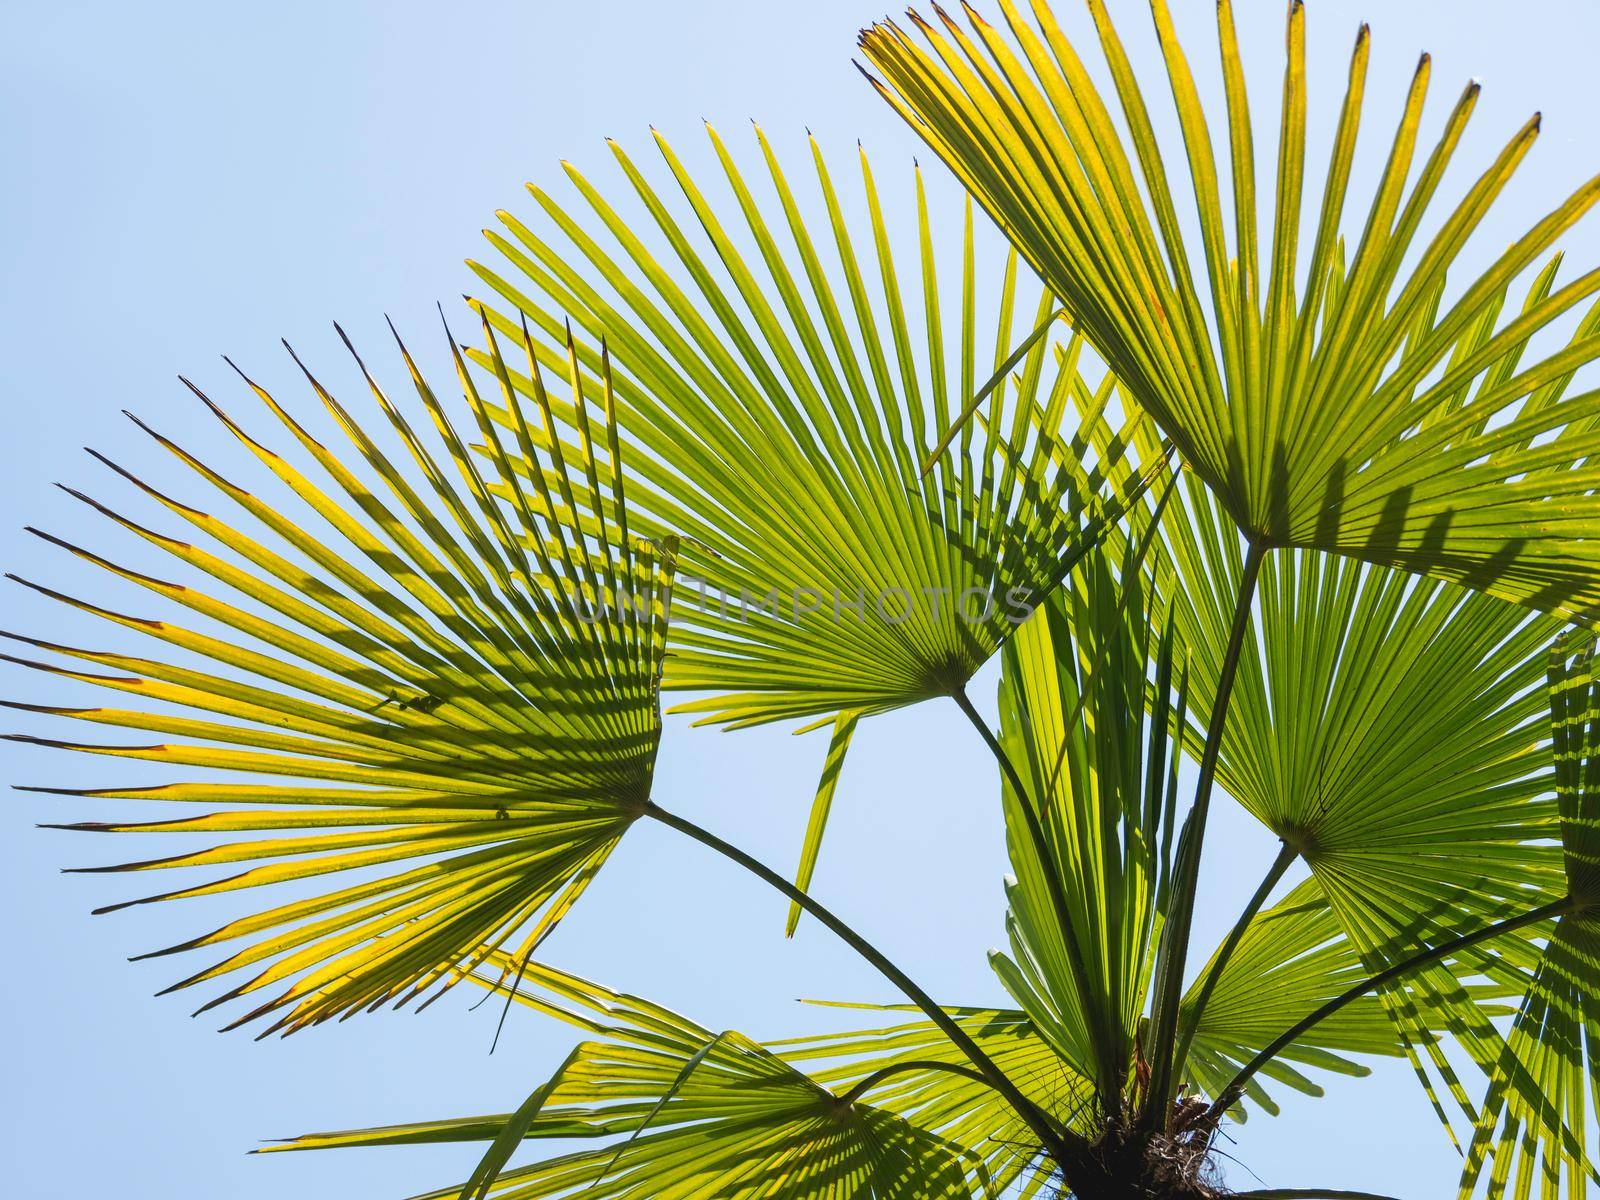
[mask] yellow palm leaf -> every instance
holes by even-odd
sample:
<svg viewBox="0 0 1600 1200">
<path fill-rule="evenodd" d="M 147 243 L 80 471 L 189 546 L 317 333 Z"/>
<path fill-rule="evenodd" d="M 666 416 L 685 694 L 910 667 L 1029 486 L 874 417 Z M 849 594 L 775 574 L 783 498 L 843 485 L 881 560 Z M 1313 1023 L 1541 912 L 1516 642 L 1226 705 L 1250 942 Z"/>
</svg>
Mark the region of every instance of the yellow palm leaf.
<svg viewBox="0 0 1600 1200">
<path fill-rule="evenodd" d="M 1537 294 L 1524 310 L 1495 322 L 1502 291 L 1600 199 L 1600 177 L 1586 182 L 1472 278 L 1446 278 L 1540 131 L 1535 116 L 1450 207 L 1440 201 L 1440 186 L 1479 97 L 1475 82 L 1463 91 L 1431 150 L 1417 154 L 1431 61 L 1420 60 L 1379 182 L 1348 260 L 1341 232 L 1366 83 L 1369 41 L 1365 27 L 1357 40 L 1325 185 L 1315 204 L 1314 237 L 1304 238 L 1307 88 L 1302 4 L 1290 5 L 1274 204 L 1258 204 L 1252 128 L 1230 2 L 1217 5 L 1226 114 L 1220 124 L 1208 118 L 1164 0 L 1151 6 L 1178 119 L 1200 241 L 1185 236 L 1181 185 L 1156 134 L 1146 98 L 1103 3 L 1089 4 L 1115 94 L 1105 98 L 1043 0 L 1035 0 L 1031 22 L 1011 0 L 999 0 L 1009 37 L 969 10 L 970 28 L 943 13 L 932 23 L 912 15 L 915 33 L 888 22 L 862 32 L 862 50 L 884 78 L 877 88 L 946 162 L 1045 281 L 1128 390 L 1257 546 L 1310 546 L 1456 581 L 1541 609 L 1593 621 L 1600 605 L 1600 539 L 1596 539 L 1600 393 L 1558 394 L 1569 373 L 1600 354 L 1592 320 L 1565 347 L 1519 362 L 1532 336 L 1600 290 L 1600 270 Z M 1232 187 L 1219 180 L 1212 127 L 1225 128 Z"/>
<path fill-rule="evenodd" d="M 594 451 L 582 380 L 570 377 L 580 456 L 565 459 L 547 397 L 537 388 L 538 412 L 505 392 L 515 437 L 500 441 L 475 384 L 458 358 L 469 409 L 494 446 L 487 470 L 472 459 L 440 401 L 405 357 L 435 439 L 432 446 L 368 374 L 367 383 L 411 461 L 389 457 L 361 420 L 307 374 L 312 387 L 380 482 L 370 486 L 261 387 L 253 392 L 334 483 L 326 489 L 208 400 L 211 411 L 286 486 L 275 496 L 242 488 L 160 433 L 152 436 L 222 495 L 216 516 L 116 469 L 128 482 L 191 528 L 194 542 L 152 530 L 83 495 L 95 509 L 167 554 L 195 583 L 160 580 L 53 537 L 49 540 L 161 597 L 194 623 L 125 615 L 33 584 L 67 604 L 155 639 L 161 653 L 148 659 L 6 635 L 79 666 L 8 656 L 16 662 L 134 697 L 137 706 L 44 709 L 86 724 L 160 735 L 159 743 L 51 743 L 84 752 L 203 770 L 201 781 L 63 792 L 67 795 L 171 803 L 214 810 L 169 819 L 69 825 L 73 830 L 248 836 L 205 849 L 95 869 L 127 872 L 223 866 L 228 874 L 122 905 L 201 897 L 354 872 L 356 880 L 257 911 L 159 954 L 244 943 L 175 987 L 231 976 L 238 981 L 204 1007 L 247 996 L 257 1003 L 234 1023 L 279 1013 L 269 1030 L 289 1030 L 443 987 L 516 937 L 524 958 L 563 916 L 646 805 L 661 726 L 657 696 L 676 546 L 634 541 L 629 532 L 610 393 L 601 394 L 606 452 Z M 586 490 L 587 522 L 573 513 L 574 490 Z M 262 782 L 210 782 L 216 772 Z M 534 468 L 526 486 L 511 463 Z"/>
</svg>

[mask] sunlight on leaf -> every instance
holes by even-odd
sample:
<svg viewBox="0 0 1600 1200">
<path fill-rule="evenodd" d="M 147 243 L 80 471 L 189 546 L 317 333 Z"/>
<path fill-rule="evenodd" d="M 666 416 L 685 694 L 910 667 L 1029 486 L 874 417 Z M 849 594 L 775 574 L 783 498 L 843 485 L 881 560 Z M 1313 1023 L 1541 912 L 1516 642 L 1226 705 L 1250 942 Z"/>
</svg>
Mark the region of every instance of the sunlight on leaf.
<svg viewBox="0 0 1600 1200">
<path fill-rule="evenodd" d="M 270 835 L 96 870 L 131 872 L 244 865 L 233 874 L 115 906 L 201 897 L 358 871 L 356 881 L 265 908 L 158 954 L 250 941 L 174 988 L 253 970 L 201 1009 L 248 996 L 258 1003 L 231 1025 L 280 1013 L 266 1031 L 289 1030 L 444 988 L 520 932 L 524 957 L 549 933 L 647 803 L 660 728 L 657 700 L 675 548 L 630 539 L 610 395 L 600 395 L 609 458 L 596 451 L 581 380 L 572 376 L 574 422 L 585 452 L 564 461 L 545 394 L 532 416 L 509 392 L 517 442 L 495 444 L 490 473 L 474 463 L 438 399 L 401 348 L 423 409 L 461 482 L 369 374 L 371 394 L 413 461 L 405 467 L 382 451 L 367 427 L 308 374 L 308 382 L 383 486 L 372 489 L 261 387 L 250 387 L 334 486 L 303 473 L 206 398 L 211 413 L 286 486 L 276 495 L 245 490 L 161 434 L 151 434 L 225 501 L 217 515 L 166 495 L 120 467 L 114 470 L 204 539 L 194 543 L 154 531 L 83 495 L 89 505 L 188 568 L 198 585 L 160 580 L 45 534 L 48 539 L 188 612 L 188 624 L 125 615 L 32 583 L 41 593 L 161 642 L 164 657 L 147 659 L 7 636 L 98 671 L 12 657 L 17 663 L 134 696 L 141 707 L 43 709 L 87 724 L 159 734 L 176 740 L 128 744 L 49 742 L 78 751 L 216 772 L 270 777 L 266 782 L 189 782 L 56 793 L 223 808 L 188 817 L 66 825 L 94 832 Z M 469 411 L 488 430 L 486 404 L 458 358 Z M 539 445 L 551 464 L 526 487 L 509 463 L 540 463 Z M 585 488 L 594 518 L 580 525 L 570 496 Z M 627 594 L 624 616 L 604 616 L 602 601 Z"/>
<path fill-rule="evenodd" d="M 1600 392 L 1555 399 L 1549 389 L 1600 354 L 1595 322 L 1585 321 L 1569 345 L 1522 365 L 1529 339 L 1600 290 L 1600 269 L 1534 296 L 1522 312 L 1496 324 L 1502 293 L 1600 199 L 1600 176 L 1583 184 L 1469 281 L 1446 278 L 1538 135 L 1539 118 L 1529 121 L 1452 207 L 1439 200 L 1440 185 L 1478 100 L 1478 84 L 1467 86 L 1423 160 L 1416 155 L 1432 63 L 1421 58 L 1382 174 L 1349 257 L 1341 232 L 1367 77 L 1369 34 L 1359 32 L 1322 195 L 1307 195 L 1305 8 L 1290 5 L 1275 197 L 1258 206 L 1252 128 L 1231 3 L 1216 6 L 1226 106 L 1223 121 L 1209 121 L 1165 0 L 1151 6 L 1182 139 L 1165 149 L 1120 38 L 1103 3 L 1089 5 L 1115 95 L 1105 98 L 1044 0 L 1035 0 L 1031 22 L 1011 0 L 1000 0 L 1004 30 L 966 8 L 970 29 L 942 10 L 931 23 L 911 13 L 912 32 L 886 21 L 862 32 L 862 51 L 884 79 L 873 84 L 954 172 L 1063 303 L 1069 316 L 1245 532 L 1265 545 L 1314 547 L 1456 581 L 1521 603 L 1591 621 L 1600 613 L 1600 539 L 1596 538 Z M 1211 128 L 1225 129 L 1232 184 L 1219 180 Z M 1184 236 L 1184 175 L 1200 230 L 1198 248 Z M 1307 199 L 1318 215 L 1302 230 Z"/>
</svg>

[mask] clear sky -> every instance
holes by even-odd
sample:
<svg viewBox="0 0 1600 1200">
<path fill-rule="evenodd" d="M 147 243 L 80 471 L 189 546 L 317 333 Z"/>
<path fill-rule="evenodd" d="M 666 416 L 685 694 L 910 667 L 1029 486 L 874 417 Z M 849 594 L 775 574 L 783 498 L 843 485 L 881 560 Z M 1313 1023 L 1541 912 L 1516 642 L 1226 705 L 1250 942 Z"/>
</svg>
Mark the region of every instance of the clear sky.
<svg viewBox="0 0 1600 1200">
<path fill-rule="evenodd" d="M 49 485 L 57 479 L 128 498 L 78 447 L 92 444 L 155 465 L 118 410 L 130 408 L 202 449 L 225 453 L 175 374 L 233 393 L 221 352 L 303 401 L 277 339 L 285 335 L 315 361 L 338 362 L 331 319 L 376 346 L 385 312 L 426 339 L 434 305 L 472 286 L 463 264 L 498 206 L 526 207 L 523 180 L 556 181 L 561 157 L 601 169 L 607 135 L 645 152 L 652 122 L 700 159 L 702 117 L 749 150 L 743 122 L 754 116 L 793 157 L 808 126 L 839 157 L 862 137 L 903 218 L 907 196 L 895 172 L 919 147 L 850 67 L 856 27 L 878 12 L 853 0 L 793 4 L 593 0 L 564 4 L 8 4 L 1 52 L 0 357 L 5 423 L 0 449 L 3 567 L 125 601 L 129 595 L 19 531 L 24 522 L 153 561 Z M 6 1193 L 24 1198 L 259 1200 L 288 1196 L 398 1197 L 465 1178 L 477 1156 L 471 1147 L 246 1158 L 260 1139 L 314 1130 L 511 1109 L 555 1066 L 573 1036 L 564 1028 L 519 1014 L 492 1058 L 493 1006 L 469 1013 L 466 992 L 423 1013 L 374 1016 L 278 1042 L 220 1035 L 181 997 L 151 998 L 177 971 L 171 960 L 129 965 L 124 958 L 210 927 L 226 909 L 147 908 L 91 920 L 88 908 L 132 895 L 146 880 L 58 875 L 58 867 L 111 861 L 130 848 L 32 828 L 35 822 L 96 816 L 74 802 L 9 793 L 0 827 L 0 934 L 4 947 Z M 862 727 L 846 770 L 815 889 L 938 995 L 959 1003 L 1003 1000 L 982 953 L 1001 939 L 1003 850 L 993 768 L 952 705 L 877 718 Z M 883 983 L 812 924 L 785 943 L 782 900 L 664 829 L 639 828 L 547 949 L 553 963 L 672 1005 L 706 1025 L 773 1037 L 818 1027 L 795 996 L 892 1000 Z M 1593 96 L 1600 9 L 1590 3 L 1310 2 L 1314 165 L 1322 158 L 1358 19 L 1375 22 L 1367 181 L 1419 49 L 1435 53 L 1434 122 L 1471 75 L 1486 86 L 1462 162 L 1481 164 L 1534 108 L 1545 112 L 1544 137 L 1477 244 L 1480 261 L 1600 165 Z M 1285 1097 L 1285 1114 L 1237 1130 L 1235 1184 L 1334 1185 L 1408 1197 L 1445 1194 L 1457 1163 L 1407 1068 L 1387 1062 L 1366 1081 L 1331 1079 L 1323 1101 Z M 726 735 L 668 725 L 657 795 L 784 868 L 793 863 L 824 743 L 775 731 Z M 1269 839 L 1230 805 L 1213 833 L 1199 937 L 1214 945 L 1271 857 Z M 1281 5 L 1239 0 L 1263 139 L 1275 128 L 1282 31 Z M 86 785 L 130 778 L 126 769 L 4 745 L 0 781 Z M 114 639 L 5 583 L 2 624 L 44 637 Z M 1219 96 L 1205 5 L 1183 3 L 1203 88 Z M 1154 95 L 1162 84 L 1141 4 L 1116 2 Z M 67 699 L 81 694 L 8 670 L 0 696 Z M 1568 242 L 1584 267 L 1600 261 L 1600 235 L 1591 223 Z M 993 702 L 993 665 L 973 690 Z"/>
</svg>

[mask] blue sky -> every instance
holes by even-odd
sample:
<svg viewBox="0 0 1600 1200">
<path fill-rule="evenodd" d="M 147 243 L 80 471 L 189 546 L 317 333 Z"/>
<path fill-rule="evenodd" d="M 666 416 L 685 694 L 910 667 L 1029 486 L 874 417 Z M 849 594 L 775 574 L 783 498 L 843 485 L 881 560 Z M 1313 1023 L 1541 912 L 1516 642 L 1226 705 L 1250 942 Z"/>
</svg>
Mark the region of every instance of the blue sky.
<svg viewBox="0 0 1600 1200">
<path fill-rule="evenodd" d="M 124 407 L 225 455 L 176 374 L 231 394 L 223 351 L 287 395 L 304 398 L 276 341 L 286 336 L 313 361 L 336 362 L 332 318 L 376 346 L 384 313 L 426 338 L 435 305 L 472 286 L 465 266 L 496 206 L 526 207 L 524 180 L 556 181 L 562 157 L 600 169 L 607 135 L 647 153 L 650 123 L 701 159 L 700 120 L 711 119 L 748 153 L 744 123 L 754 116 L 792 158 L 808 126 L 838 158 L 863 138 L 883 179 L 918 153 L 918 145 L 850 67 L 855 28 L 877 13 L 859 3 L 670 5 L 593 0 L 583 5 L 10 5 L 0 58 L 0 156 L 9 165 L 0 195 L 0 337 L 7 435 L 0 443 L 0 539 L 5 569 L 107 595 L 109 585 L 20 531 L 24 522 L 118 549 L 128 546 L 51 485 L 57 479 L 124 497 L 78 447 L 88 444 L 155 465 L 119 412 Z M 149 908 L 91 920 L 88 908 L 133 894 L 128 879 L 60 875 L 57 868 L 113 860 L 119 848 L 33 828 L 34 822 L 94 816 L 61 800 L 9 793 L 0 821 L 0 935 L 11 974 L 0 1000 L 7 1036 L 7 1191 L 20 1197 L 395 1198 L 466 1177 L 471 1150 L 401 1150 L 246 1158 L 260 1139 L 310 1130 L 512 1109 L 562 1057 L 569 1031 L 519 1014 L 492 1058 L 493 1012 L 458 997 L 417 1015 L 379 1015 L 279 1042 L 220 1035 L 180 997 L 151 997 L 174 977 L 173 963 L 123 960 L 213 924 L 222 913 Z M 815 889 L 938 995 L 961 1003 L 1001 999 L 982 952 L 1000 939 L 1003 854 L 992 767 L 953 705 L 876 718 L 857 735 Z M 639 829 L 548 949 L 556 964 L 674 1006 L 707 1025 L 774 1037 L 818 1026 L 794 997 L 891 999 L 880 980 L 812 925 L 785 943 L 782 900 L 664 829 Z M 1486 86 L 1462 162 L 1482 163 L 1534 108 L 1545 112 L 1544 137 L 1476 244 L 1481 261 L 1600 164 L 1592 91 L 1600 9 L 1578 2 L 1529 4 L 1312 0 L 1313 146 L 1324 148 L 1358 19 L 1375 22 L 1367 180 L 1419 49 L 1435 53 L 1434 121 L 1470 75 Z M 1283 1117 L 1252 1121 L 1229 1151 L 1270 1186 L 1338 1185 L 1416 1197 L 1453 1185 L 1455 1160 L 1406 1067 L 1389 1062 L 1366 1081 L 1331 1080 L 1325 1100 L 1286 1099 Z M 658 797 L 780 866 L 793 862 L 824 744 L 777 730 L 726 735 L 670 724 L 658 777 Z M 1199 938 L 1214 944 L 1272 856 L 1269 839 L 1229 805 L 1213 833 Z M 1281 5 L 1242 0 L 1239 13 L 1258 101 L 1272 114 L 1280 68 Z M 0 780 L 90 786 L 117 771 L 5 744 Z M 84 624 L 6 584 L 2 624 L 44 637 L 86 637 Z M 1203 88 L 1217 96 L 1204 4 L 1186 6 Z M 1160 86 L 1141 5 L 1122 4 L 1137 63 Z M 0 695 L 69 696 L 12 670 Z M 1593 224 L 1568 241 L 1580 263 L 1600 261 Z M 992 666 L 972 690 L 993 702 Z"/>
</svg>

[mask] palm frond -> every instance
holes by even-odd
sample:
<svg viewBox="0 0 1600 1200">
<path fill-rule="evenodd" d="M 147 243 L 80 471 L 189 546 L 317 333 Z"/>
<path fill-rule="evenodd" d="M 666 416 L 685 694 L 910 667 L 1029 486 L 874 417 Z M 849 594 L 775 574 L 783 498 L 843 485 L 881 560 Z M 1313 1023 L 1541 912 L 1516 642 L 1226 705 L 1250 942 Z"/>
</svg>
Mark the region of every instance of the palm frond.
<svg viewBox="0 0 1600 1200">
<path fill-rule="evenodd" d="M 1005 647 L 1001 690 L 1002 743 L 1028 794 L 1007 785 L 1004 799 L 1010 859 L 1016 878 L 1008 887 L 1011 956 L 993 956 L 1002 981 L 1057 1053 L 1095 1084 L 1099 1097 L 1120 1097 L 1129 1075 L 1154 963 L 1151 948 L 1167 907 L 1180 738 L 1188 693 L 1167 622 L 1152 618 L 1132 556 L 1118 578 L 1103 553 L 1096 552 Z M 1154 698 L 1146 716 L 1146 687 Z"/>
<path fill-rule="evenodd" d="M 1576 644 L 1564 638 L 1549 657 L 1549 710 L 1555 756 L 1562 860 L 1570 905 L 1549 935 L 1492 1076 L 1462 1174 L 1460 1195 L 1467 1198 L 1488 1169 L 1490 1194 L 1527 1200 L 1537 1184 L 1541 1197 L 1584 1195 L 1591 1184 L 1600 1185 L 1590 1141 L 1594 1123 L 1588 1096 L 1600 1097 L 1600 1012 L 1594 984 L 1600 977 L 1600 720 L 1600 675 L 1590 637 Z"/>
<path fill-rule="evenodd" d="M 1547 648 L 1561 624 L 1510 603 L 1453 585 L 1307 551 L 1284 551 L 1265 560 L 1250 652 L 1241 663 L 1217 770 L 1222 786 L 1309 865 L 1337 920 L 1372 972 L 1530 904 L 1527 896 L 1559 889 L 1542 682 Z M 1202 708 L 1213 693 L 1232 611 L 1227 582 L 1242 570 L 1240 541 L 1215 498 L 1191 481 L 1183 503 L 1168 505 L 1158 533 L 1154 575 L 1190 650 L 1195 692 Z M 1472 1121 L 1471 1097 L 1434 1033 L 1447 1030 L 1486 1071 L 1500 1054 L 1500 1038 L 1463 980 L 1487 969 L 1519 991 L 1532 956 L 1519 946 L 1526 932 L 1452 962 L 1433 964 L 1408 988 L 1384 993 L 1401 1039 L 1448 1129 L 1441 1091 Z M 1193 732 L 1187 742 L 1197 755 L 1202 738 Z"/>
<path fill-rule="evenodd" d="M 1287 1027 L 1370 974 L 1312 879 L 1292 889 L 1278 904 L 1257 915 L 1224 965 L 1215 986 L 1196 1019 L 1201 982 L 1217 962 L 1216 954 L 1207 962 L 1185 996 L 1181 1020 L 1195 1029 L 1185 1067 L 1192 1092 L 1216 1098 L 1240 1066 Z M 1349 1055 L 1388 1056 L 1398 1053 L 1394 1034 L 1376 997 L 1347 1006 L 1290 1047 L 1262 1073 L 1296 1091 L 1320 1097 L 1322 1087 L 1296 1067 L 1363 1076 L 1370 1070 Z M 1245 1097 L 1274 1116 L 1279 1108 L 1259 1081 L 1251 1080 Z M 1241 1120 L 1246 1113 L 1242 1104 L 1236 1114 Z"/>
<path fill-rule="evenodd" d="M 992 1195 L 981 1160 L 949 1141 L 841 1089 L 831 1089 L 737 1032 L 714 1033 L 658 1005 L 604 988 L 539 963 L 530 963 L 515 990 L 518 1001 L 576 1025 L 590 1035 L 551 1079 L 534 1092 L 536 1111 L 303 1136 L 271 1149 L 294 1150 L 436 1142 L 490 1142 L 508 1130 L 520 1139 L 562 1138 L 605 1139 L 605 1144 L 523 1166 L 505 1165 L 505 1154 L 494 1155 L 499 1166 L 481 1194 L 509 1200 L 588 1196 L 595 1200 L 645 1200 L 670 1195 L 782 1200 L 964 1199 Z M 458 1197 L 460 1188 L 446 1188 L 426 1194 L 438 1200 Z M 503 955 L 489 966 L 513 967 L 513 960 Z"/>
<path fill-rule="evenodd" d="M 705 191 L 660 133 L 654 139 L 666 167 L 661 187 L 620 146 L 611 145 L 633 205 L 614 201 L 570 165 L 565 169 L 577 196 L 569 204 L 530 184 L 537 220 L 500 212 L 503 229 L 486 234 L 504 263 L 470 265 L 512 315 L 486 310 L 500 333 L 515 331 L 524 318 L 556 358 L 569 315 L 579 338 L 580 367 L 596 372 L 601 337 L 620 351 L 615 390 L 624 435 L 638 443 L 631 494 L 641 528 L 673 529 L 684 534 L 685 586 L 680 587 L 664 687 L 705 694 L 676 708 L 730 728 L 802 718 L 819 727 L 837 714 L 867 715 L 947 695 L 971 677 L 1038 602 L 1117 518 L 1162 463 L 1129 471 L 1105 388 L 1089 386 L 1077 366 L 1084 342 L 1067 337 L 1063 359 L 1053 299 L 1020 283 L 1014 255 L 994 280 L 980 279 L 969 204 L 963 230 L 939 237 L 919 174 L 915 241 L 892 236 L 866 155 L 858 157 L 867 220 L 857 229 L 815 143 L 811 144 L 814 199 L 799 196 L 759 128 L 760 166 L 747 173 L 714 130 L 707 130 L 727 199 Z M 958 409 L 981 394 L 994 406 L 987 434 L 922 472 L 923 453 Z M 1066 421 L 1081 394 L 1103 402 L 1076 426 Z M 842 744 L 836 741 L 828 769 L 836 781 Z M 954 264 L 935 245 L 960 247 Z"/>
<path fill-rule="evenodd" d="M 768 1048 L 805 1069 L 823 1085 L 839 1091 L 875 1081 L 869 1093 L 872 1103 L 981 1157 L 989 1182 L 999 1194 L 1014 1186 L 1018 1195 L 1031 1196 L 1047 1184 L 1050 1170 L 1027 1126 L 996 1093 L 976 1081 L 949 1073 L 965 1061 L 936 1026 L 903 1006 L 850 1004 L 834 1006 L 892 1015 L 903 1023 L 768 1042 Z M 1039 1108 L 1065 1127 L 1090 1135 L 1093 1131 L 1093 1088 L 1088 1078 L 1073 1068 L 1039 1035 L 1030 1018 L 1020 1010 L 950 1007 L 947 1011 Z"/>
<path fill-rule="evenodd" d="M 1530 338 L 1600 290 L 1600 270 L 1555 287 L 1553 271 L 1523 310 L 1499 321 L 1502 293 L 1600 199 L 1600 176 L 1583 184 L 1473 278 L 1447 284 L 1447 276 L 1540 132 L 1535 116 L 1450 207 L 1438 195 L 1479 96 L 1476 82 L 1466 87 L 1425 159 L 1416 154 L 1432 64 L 1422 56 L 1382 174 L 1347 264 L 1342 229 L 1366 81 L 1370 39 L 1364 26 L 1355 48 L 1325 186 L 1304 236 L 1307 89 L 1303 5 L 1290 4 L 1275 202 L 1258 205 L 1252 129 L 1230 2 L 1217 5 L 1231 183 L 1220 182 L 1208 119 L 1164 0 L 1152 4 L 1200 232 L 1198 249 L 1185 239 L 1178 195 L 1143 92 L 1104 4 L 1089 6 L 1115 93 L 1108 101 L 1043 0 L 1034 0 L 1030 22 L 1011 0 L 1001 0 L 1004 32 L 969 10 L 970 31 L 944 12 L 932 23 L 911 14 L 917 36 L 889 22 L 862 31 L 861 48 L 885 80 L 874 84 L 955 173 L 1062 302 L 1070 318 L 1247 536 L 1261 545 L 1318 548 L 1465 584 L 1533 607 L 1592 622 L 1600 611 L 1600 542 L 1591 534 L 1597 507 L 1600 392 L 1560 396 L 1560 384 L 1600 353 L 1595 321 L 1586 319 L 1567 346 L 1522 363 Z"/>
<path fill-rule="evenodd" d="M 1087 434 L 1062 425 L 1074 389 L 1087 388 L 1073 361 L 1058 369 L 1048 351 L 1053 303 L 1035 291 L 1031 318 L 1017 320 L 1028 295 L 1009 259 L 984 313 L 977 307 L 978 274 L 970 210 L 961 242 L 959 305 L 940 291 L 933 222 L 919 176 L 917 247 L 921 308 L 907 301 L 871 170 L 859 157 L 869 228 L 853 238 L 824 157 L 811 145 L 821 220 L 813 231 L 766 137 L 757 130 L 762 169 L 748 178 L 714 129 L 707 132 L 733 204 L 713 204 L 661 134 L 654 136 L 680 203 L 661 193 L 621 146 L 610 147 L 645 217 L 631 225 L 595 185 L 568 165 L 579 202 L 566 206 L 532 184 L 541 230 L 503 211 L 504 231 L 486 234 L 518 276 L 471 264 L 493 291 L 520 311 L 517 319 L 490 313 L 496 329 L 511 331 L 523 316 L 555 346 L 567 315 L 578 329 L 580 364 L 594 371 L 602 335 L 621 350 L 615 388 L 621 428 L 648 449 L 633 460 L 635 506 L 685 534 L 684 562 L 710 589 L 709 599 L 684 587 L 665 686 L 719 694 L 684 708 L 729 725 L 889 709 L 948 692 L 986 661 L 1017 621 L 1116 517 L 1127 497 L 1108 495 Z M 1013 422 L 922 477 L 918 451 L 949 423 L 953 409 L 984 388 Z M 659 263 L 643 238 L 647 229 L 671 250 Z M 754 607 L 777 591 L 779 612 Z M 815 611 L 795 613 L 797 591 Z"/>
<path fill-rule="evenodd" d="M 370 486 L 263 388 L 249 387 L 332 485 L 304 472 L 204 396 L 209 412 L 285 485 L 275 493 L 246 490 L 161 433 L 151 435 L 218 493 L 226 506 L 216 514 L 167 495 L 115 464 L 117 474 L 191 528 L 194 541 L 155 531 L 76 491 L 95 510 L 169 556 L 198 582 L 167 582 L 46 534 L 51 541 L 162 598 L 181 620 L 131 616 L 31 584 L 68 605 L 156 640 L 160 655 L 147 659 L 9 635 L 14 641 L 94 668 L 7 656 L 13 662 L 136 697 L 136 707 L 36 708 L 91 725 L 160 735 L 158 743 L 48 743 L 95 754 L 201 770 L 202 779 L 148 786 L 36 791 L 202 807 L 199 815 L 68 825 L 72 830 L 248 836 L 201 850 L 92 869 L 128 872 L 222 866 L 230 874 L 110 907 L 215 895 L 357 871 L 356 880 L 257 911 L 158 954 L 246 943 L 174 987 L 250 972 L 204 1007 L 247 996 L 259 1003 L 232 1024 L 279 1013 L 268 1031 L 292 1029 L 447 987 L 502 945 L 528 955 L 577 899 L 647 802 L 661 724 L 657 696 L 676 547 L 639 542 L 630 535 L 610 395 L 598 393 L 605 424 L 591 427 L 583 381 L 574 375 L 572 414 L 584 453 L 563 458 L 560 433 L 541 389 L 537 413 L 507 392 L 517 441 L 474 463 L 445 408 L 401 347 L 426 420 L 436 428 L 434 448 L 369 374 L 365 381 L 411 461 L 389 457 L 360 418 L 306 373 L 312 388 L 381 484 Z M 561 487 L 526 486 L 511 464 L 538 463 L 541 446 Z M 458 357 L 468 410 L 488 430 L 488 407 Z M 569 492 L 587 491 L 591 520 L 578 522 Z"/>
</svg>

